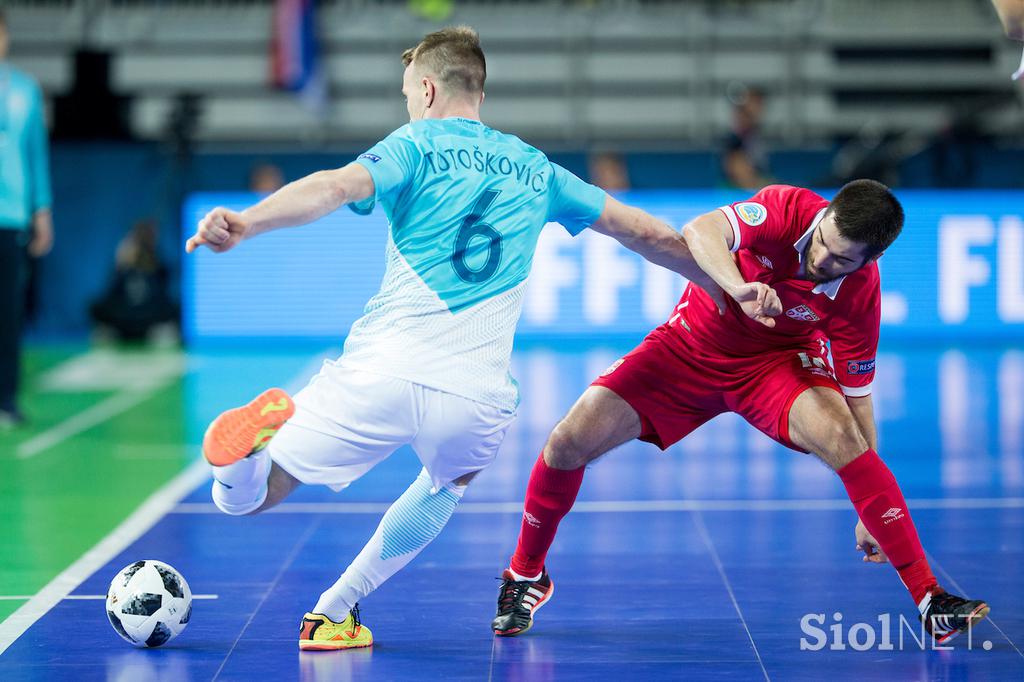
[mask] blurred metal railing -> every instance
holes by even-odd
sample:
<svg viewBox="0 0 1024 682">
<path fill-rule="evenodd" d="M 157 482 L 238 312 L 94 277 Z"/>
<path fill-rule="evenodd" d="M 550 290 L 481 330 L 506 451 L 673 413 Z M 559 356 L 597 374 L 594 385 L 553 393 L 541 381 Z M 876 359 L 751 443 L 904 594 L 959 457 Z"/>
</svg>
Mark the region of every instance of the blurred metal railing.
<svg viewBox="0 0 1024 682">
<path fill-rule="evenodd" d="M 443 22 L 413 13 L 405 0 L 326 0 L 318 4 L 323 60 L 332 93 L 330 112 L 323 120 L 310 115 L 288 95 L 270 90 L 266 82 L 271 0 L 11 0 L 6 5 L 12 28 L 12 59 L 37 75 L 50 95 L 70 88 L 73 49 L 84 46 L 113 51 L 113 84 L 120 93 L 135 96 L 134 126 L 143 135 L 157 135 L 180 93 L 195 93 L 204 100 L 199 135 L 210 140 L 302 138 L 311 129 L 319 140 L 366 140 L 387 132 L 403 121 L 398 54 L 441 23 L 468 23 L 480 29 L 490 65 L 485 113 L 493 124 L 547 143 L 678 147 L 712 145 L 730 124 L 727 91 L 740 82 L 760 86 L 767 94 L 766 136 L 796 146 L 856 132 L 868 124 L 880 130 L 928 132 L 945 124 L 952 109 L 994 97 L 1006 101 L 985 114 L 981 128 L 997 134 L 1019 134 L 1021 118 L 1008 77 L 1019 59 L 1019 48 L 1004 39 L 990 6 L 981 0 L 700 0 L 685 2 L 649 0 L 502 0 L 457 0 Z"/>
</svg>

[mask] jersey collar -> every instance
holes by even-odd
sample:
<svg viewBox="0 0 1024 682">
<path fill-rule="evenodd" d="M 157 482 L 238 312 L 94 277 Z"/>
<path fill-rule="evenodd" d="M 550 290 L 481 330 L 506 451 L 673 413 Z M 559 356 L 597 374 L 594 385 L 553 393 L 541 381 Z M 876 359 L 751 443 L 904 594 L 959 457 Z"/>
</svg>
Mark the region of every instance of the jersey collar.
<svg viewBox="0 0 1024 682">
<path fill-rule="evenodd" d="M 823 218 L 828 207 L 824 207 L 815 216 L 810 226 L 800 238 L 793 245 L 797 252 L 798 260 L 802 265 L 802 257 L 805 247 L 812 237 L 814 231 Z M 831 281 L 817 284 L 812 290 L 813 293 L 818 294 L 824 293 L 830 300 L 834 300 L 838 294 L 840 286 L 847 276 L 843 276 Z"/>
</svg>

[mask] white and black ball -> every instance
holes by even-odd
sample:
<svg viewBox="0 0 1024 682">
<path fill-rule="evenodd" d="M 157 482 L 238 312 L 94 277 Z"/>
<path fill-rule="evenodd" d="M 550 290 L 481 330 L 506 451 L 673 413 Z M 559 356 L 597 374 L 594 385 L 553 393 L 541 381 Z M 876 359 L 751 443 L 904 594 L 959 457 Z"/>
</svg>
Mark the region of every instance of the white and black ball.
<svg viewBox="0 0 1024 682">
<path fill-rule="evenodd" d="M 191 616 L 192 593 L 183 576 L 168 564 L 153 560 L 146 560 L 133 563 L 121 570 L 111 582 L 106 599 L 106 611 L 111 624 L 120 636 L 131 644 L 141 647 L 157 647 L 166 643 L 181 633 L 187 625 Z"/>
</svg>

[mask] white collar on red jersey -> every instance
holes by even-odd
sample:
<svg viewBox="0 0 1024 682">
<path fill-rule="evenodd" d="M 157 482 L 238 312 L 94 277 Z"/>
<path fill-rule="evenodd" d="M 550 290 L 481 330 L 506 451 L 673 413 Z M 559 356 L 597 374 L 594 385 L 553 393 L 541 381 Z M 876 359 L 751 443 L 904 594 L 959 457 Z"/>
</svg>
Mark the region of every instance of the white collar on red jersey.
<svg viewBox="0 0 1024 682">
<path fill-rule="evenodd" d="M 813 232 L 821 221 L 828 207 L 824 207 L 818 212 L 812 221 L 811 225 L 800 238 L 793 245 L 797 252 L 798 256 L 798 262 L 802 263 L 802 257 L 805 247 L 812 237 Z M 818 284 L 813 288 L 812 292 L 816 294 L 825 294 L 833 301 L 838 294 L 839 288 L 847 276 L 843 276 L 828 282 Z"/>
</svg>

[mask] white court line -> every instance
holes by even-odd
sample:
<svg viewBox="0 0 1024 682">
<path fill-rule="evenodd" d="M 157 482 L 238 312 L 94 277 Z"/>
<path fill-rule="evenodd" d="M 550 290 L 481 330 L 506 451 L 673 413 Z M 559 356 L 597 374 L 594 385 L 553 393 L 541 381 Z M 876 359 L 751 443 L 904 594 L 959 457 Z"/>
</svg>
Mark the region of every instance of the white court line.
<svg viewBox="0 0 1024 682">
<path fill-rule="evenodd" d="M 495 654 L 498 636 L 494 635 L 492 638 L 492 644 L 490 656 L 489 670 L 488 675 L 487 682 L 493 682 L 493 671 L 495 656 Z"/>
<path fill-rule="evenodd" d="M 951 574 L 940 565 L 932 554 L 926 551 L 926 557 L 930 565 L 932 566 L 945 576 L 949 583 L 965 598 L 969 598 L 967 591 L 962 588 Z M 1001 634 L 1022 659 L 1024 654 L 1002 629 L 997 624 L 990 616 L 985 619 Z"/>
<path fill-rule="evenodd" d="M 67 595 L 62 600 L 105 600 L 108 595 Z M 10 601 L 27 600 L 31 599 L 34 595 L 7 595 L 5 596 L 0 596 L 0 601 Z M 194 594 L 191 599 L 206 600 L 218 599 L 220 595 L 212 594 Z"/>
<path fill-rule="evenodd" d="M 115 529 L 70 566 L 57 576 L 0 624 L 0 656 L 4 653 L 28 628 L 66 597 L 84 581 L 149 530 L 187 495 L 210 477 L 209 465 L 200 458 L 159 489 Z M 307 381 L 312 368 L 318 369 L 324 358 L 329 356 L 331 348 L 312 359 L 286 388 L 292 394 Z"/>
<path fill-rule="evenodd" d="M 0 624 L 0 655 L 33 624 L 66 597 L 86 579 L 134 542 L 146 532 L 183 498 L 209 477 L 209 468 L 205 461 L 199 459 L 154 493 L 133 513 L 96 545 L 52 580 L 42 589 Z"/>
<path fill-rule="evenodd" d="M 291 566 L 301 550 L 321 524 L 320 520 L 314 520 L 298 540 L 283 562 L 281 566 L 256 607 L 250 615 L 212 679 L 216 682 L 244 634 L 277 586 L 280 580 Z"/>
<path fill-rule="evenodd" d="M 573 513 L 635 513 L 701 511 L 838 511 L 853 510 L 848 499 L 766 499 L 762 500 L 654 500 L 580 501 L 573 506 Z M 281 504 L 262 513 L 297 514 L 380 514 L 386 511 L 392 503 L 327 502 L 319 503 L 296 503 Z M 1003 498 L 931 498 L 907 499 L 910 510 L 935 509 L 1011 509 L 1024 508 L 1024 497 Z M 470 502 L 461 502 L 458 508 L 460 513 L 479 514 L 521 513 L 523 502 Z M 222 514 L 213 503 L 182 503 L 169 512 L 180 514 Z"/>
<path fill-rule="evenodd" d="M 112 418 L 124 412 L 152 396 L 161 386 L 146 390 L 120 392 L 73 416 L 51 428 L 20 444 L 17 450 L 17 458 L 28 459 L 88 429 Z"/>
<path fill-rule="evenodd" d="M 770 679 L 746 621 L 743 615 L 723 565 L 700 513 L 695 511 L 692 516 L 695 527 L 707 548 L 714 564 L 726 588 L 735 610 L 744 628 L 766 681 L 770 682 Z"/>
</svg>

